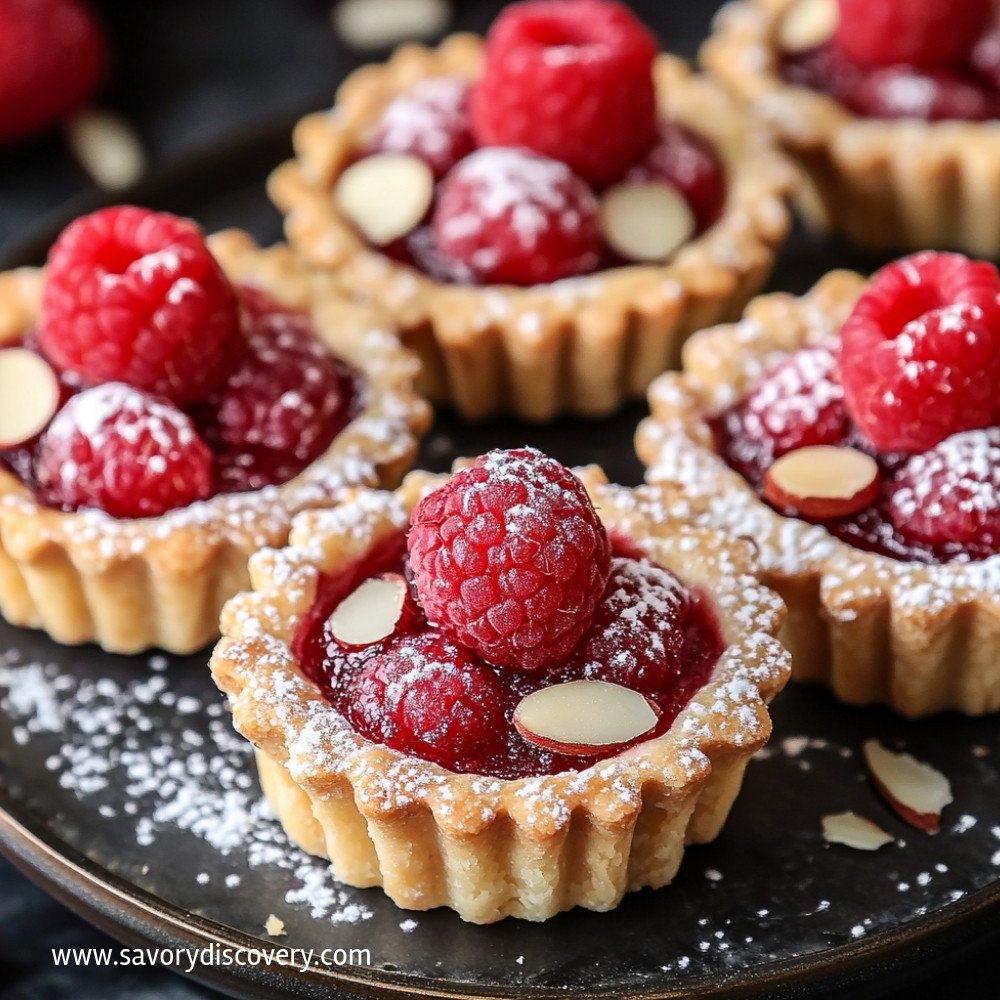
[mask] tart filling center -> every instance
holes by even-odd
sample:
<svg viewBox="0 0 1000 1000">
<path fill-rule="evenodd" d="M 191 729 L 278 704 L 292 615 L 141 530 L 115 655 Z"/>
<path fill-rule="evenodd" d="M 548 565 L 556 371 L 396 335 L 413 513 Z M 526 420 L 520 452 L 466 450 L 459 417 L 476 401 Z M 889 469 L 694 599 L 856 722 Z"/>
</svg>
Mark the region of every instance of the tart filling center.
<svg viewBox="0 0 1000 1000">
<path fill-rule="evenodd" d="M 385 538 L 362 560 L 321 578 L 315 601 L 296 635 L 295 651 L 300 667 L 360 736 L 461 772 L 512 778 L 579 770 L 665 732 L 694 694 L 707 682 L 725 644 L 709 598 L 645 556 L 631 540 L 608 536 L 579 481 L 569 471 L 532 449 L 488 454 L 423 500 L 412 515 L 410 531 Z"/>
</svg>

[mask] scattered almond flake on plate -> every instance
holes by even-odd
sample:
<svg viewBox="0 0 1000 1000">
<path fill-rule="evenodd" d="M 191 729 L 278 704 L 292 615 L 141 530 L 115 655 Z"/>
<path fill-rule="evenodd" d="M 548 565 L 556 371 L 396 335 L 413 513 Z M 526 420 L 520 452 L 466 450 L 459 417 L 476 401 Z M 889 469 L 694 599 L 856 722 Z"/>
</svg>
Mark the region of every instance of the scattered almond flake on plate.
<svg viewBox="0 0 1000 1000">
<path fill-rule="evenodd" d="M 954 800 L 949 781 L 940 771 L 906 753 L 896 753 L 887 749 L 878 740 L 870 739 L 863 744 L 863 754 L 874 786 L 890 807 L 904 820 L 917 828 L 936 834 L 940 828 L 941 811 Z"/>
<path fill-rule="evenodd" d="M 340 0 L 332 10 L 332 26 L 344 42 L 354 48 L 366 50 L 388 48 L 407 40 L 432 40 L 447 28 L 451 18 L 451 7 L 448 0 Z"/>
<path fill-rule="evenodd" d="M 287 935 L 284 922 L 274 914 L 270 914 L 267 919 L 264 925 L 265 931 L 269 936 L 276 937 Z"/>
<path fill-rule="evenodd" d="M 892 842 L 894 838 L 888 833 L 872 821 L 852 811 L 846 811 L 841 813 L 825 815 L 821 820 L 824 839 L 829 843 L 841 845 L 860 850 L 874 851 Z"/>
</svg>

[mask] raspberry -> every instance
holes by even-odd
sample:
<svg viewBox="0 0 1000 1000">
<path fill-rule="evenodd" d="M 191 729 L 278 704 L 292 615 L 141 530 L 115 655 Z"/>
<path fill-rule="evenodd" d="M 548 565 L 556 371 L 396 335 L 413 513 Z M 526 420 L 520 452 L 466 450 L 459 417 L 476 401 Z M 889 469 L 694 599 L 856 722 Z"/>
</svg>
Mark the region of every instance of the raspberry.
<svg viewBox="0 0 1000 1000">
<path fill-rule="evenodd" d="M 154 517 L 212 495 L 212 456 L 189 418 L 168 402 L 150 396 L 121 383 L 106 383 L 73 396 L 54 418 L 39 445 L 35 471 L 40 494 L 46 503 L 67 511 L 93 506 L 116 518 Z"/>
<path fill-rule="evenodd" d="M 565 661 L 591 624 L 610 572 L 610 541 L 581 482 L 564 466 L 531 448 L 489 452 L 422 501 L 413 512 L 407 546 L 417 591 L 428 620 L 442 631 L 482 655 L 488 662 L 524 671 L 539 670 Z"/>
<path fill-rule="evenodd" d="M 991 28 L 980 37 L 972 51 L 970 61 L 972 68 L 985 80 L 987 84 L 995 89 L 1000 89 L 1000 23 Z"/>
<path fill-rule="evenodd" d="M 396 98 L 387 105 L 376 125 L 367 153 L 389 152 L 413 155 L 425 161 L 439 180 L 452 166 L 475 149 L 467 108 L 468 85 L 463 79 L 455 77 L 437 77 L 420 81 L 408 92 Z"/>
<path fill-rule="evenodd" d="M 843 390 L 839 381 L 837 355 L 828 345 L 796 350 L 764 377 L 742 403 L 728 412 L 724 422 L 732 459 L 739 466 L 762 473 L 777 459 L 788 452 L 812 445 L 832 445 L 842 443 L 849 430 L 847 413 L 843 400 Z"/>
<path fill-rule="evenodd" d="M 219 473 L 225 491 L 249 491 L 290 480 L 320 455 L 349 420 L 354 396 L 351 373 L 328 352 L 317 338 L 307 315 L 284 308 L 259 291 L 244 290 L 249 350 L 231 373 L 223 388 L 197 410 L 197 421 L 206 440 L 218 456 Z"/>
<path fill-rule="evenodd" d="M 951 436 L 929 451 L 911 457 L 895 476 L 889 500 L 889 513 L 895 527 L 907 539 L 934 545 L 956 544 L 984 556 L 1000 550 L 1000 428 L 992 427 L 986 430 L 969 431 Z"/>
<path fill-rule="evenodd" d="M 925 452 L 952 434 L 992 424 L 1000 373 L 1000 277 L 992 264 L 972 261 L 959 254 L 924 252 L 892 263 L 877 272 L 842 329 L 841 375 L 847 407 L 855 422 L 880 451 Z"/>
<path fill-rule="evenodd" d="M 873 71 L 860 79 L 845 101 L 855 112 L 868 117 L 893 119 L 985 121 L 996 117 L 1000 111 L 1000 99 L 971 78 L 941 69 L 920 70 L 907 66 L 893 66 Z"/>
<path fill-rule="evenodd" d="M 925 68 L 958 64 L 966 60 L 976 40 L 988 24 L 992 11 L 992 0 L 962 0 L 958 3 L 934 0 L 839 0 L 840 18 L 833 43 L 856 63 L 863 66 L 885 66 L 893 64 L 907 64 Z"/>
<path fill-rule="evenodd" d="M 680 125 L 669 123 L 663 127 L 660 141 L 643 160 L 628 172 L 626 179 L 632 181 L 653 181 L 666 183 L 675 187 L 683 194 L 695 215 L 699 231 L 705 230 L 719 218 L 725 198 L 725 182 L 719 162 L 713 150 L 705 140 Z"/>
<path fill-rule="evenodd" d="M 602 186 L 617 180 L 656 143 L 656 103 L 651 66 L 659 48 L 654 37 L 625 5 L 607 0 L 536 0 L 512 5 L 498 17 L 487 37 L 484 72 L 469 98 L 473 129 L 480 146 L 521 146 L 562 161 L 592 185 Z"/>
<path fill-rule="evenodd" d="M 491 148 L 480 149 L 456 165 L 440 185 L 432 224 L 438 252 L 481 282 L 526 285 L 549 282 L 595 270 L 599 262 L 598 203 L 590 190 L 565 164 L 522 150 Z"/>
<path fill-rule="evenodd" d="M 236 299 L 227 279 L 194 224 L 171 215 L 129 206 L 107 208 L 79 219 L 64 230 L 50 252 L 39 337 L 44 352 L 58 366 L 76 372 L 89 384 L 118 380 L 184 405 L 204 398 L 221 380 L 238 332 Z"/>
<path fill-rule="evenodd" d="M 505 739 L 508 695 L 496 674 L 439 632 L 428 632 L 396 639 L 364 666 L 345 692 L 345 713 L 356 731 L 367 738 L 403 752 L 414 754 L 460 772 L 481 770 L 485 762 L 502 751 Z"/>
<path fill-rule="evenodd" d="M 100 82 L 105 72 L 106 48 L 102 30 L 89 6 L 79 0 L 10 0 L 0 6 L 0 143 L 12 142 L 38 131 L 66 116 L 86 100 Z"/>
<path fill-rule="evenodd" d="M 791 84 L 827 93 L 842 103 L 850 104 L 855 90 L 865 78 L 865 72 L 848 58 L 833 44 L 829 43 L 809 50 L 786 57 L 783 69 L 785 79 Z"/>
<path fill-rule="evenodd" d="M 679 679 L 683 671 L 684 621 L 689 606 L 686 589 L 672 573 L 647 561 L 617 557 L 612 560 L 610 577 L 602 600 L 596 611 L 592 626 L 572 660 L 574 675 L 578 670 L 584 677 L 607 681 L 648 693 L 660 691 Z"/>
</svg>

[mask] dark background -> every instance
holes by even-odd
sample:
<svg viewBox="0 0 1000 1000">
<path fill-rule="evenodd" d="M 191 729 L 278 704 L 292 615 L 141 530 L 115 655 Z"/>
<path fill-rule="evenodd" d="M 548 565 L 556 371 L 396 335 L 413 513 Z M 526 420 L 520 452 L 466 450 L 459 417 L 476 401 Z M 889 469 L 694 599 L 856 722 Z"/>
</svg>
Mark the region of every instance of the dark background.
<svg viewBox="0 0 1000 1000">
<path fill-rule="evenodd" d="M 152 174 L 257 131 L 279 129 L 303 112 L 327 104 L 337 83 L 350 68 L 366 60 L 364 55 L 347 50 L 332 34 L 327 0 L 150 0 L 123 2 L 98 3 L 111 37 L 114 55 L 111 79 L 95 103 L 124 114 L 139 131 L 147 148 Z M 32 886 L 8 864 L 0 860 L 0 1000 L 46 1000 L 73 996 L 76 1000 L 138 1000 L 204 998 L 213 994 L 168 972 L 52 968 L 51 947 L 107 946 L 110 942 Z M 76 210 L 84 211 L 97 194 L 72 158 L 58 130 L 18 148 L 0 150 L 0 258 L 11 255 L 35 233 Z M 715 0 L 638 0 L 632 5 L 666 25 L 663 42 L 672 50 L 691 57 L 708 29 Z M 949 995 L 957 1000 L 995 994 L 992 955 L 988 955 L 897 996 L 898 1000 Z M 457 2 L 452 27 L 483 29 L 499 3 Z M 277 237 L 280 219 L 261 202 L 261 236 Z"/>
</svg>

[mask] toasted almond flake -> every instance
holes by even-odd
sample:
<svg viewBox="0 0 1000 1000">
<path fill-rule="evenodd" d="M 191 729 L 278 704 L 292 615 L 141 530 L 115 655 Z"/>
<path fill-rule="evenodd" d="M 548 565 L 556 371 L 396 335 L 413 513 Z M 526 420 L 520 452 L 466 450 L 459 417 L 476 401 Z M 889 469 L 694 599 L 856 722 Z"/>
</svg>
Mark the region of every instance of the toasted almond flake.
<svg viewBox="0 0 1000 1000">
<path fill-rule="evenodd" d="M 822 817 L 823 838 L 829 843 L 842 845 L 860 850 L 874 851 L 892 842 L 894 838 L 874 822 L 852 811 L 847 811 L 840 813 L 827 815 Z"/>
<path fill-rule="evenodd" d="M 927 832 L 936 833 L 940 828 L 941 811 L 954 800 L 949 781 L 940 771 L 906 753 L 893 753 L 875 739 L 868 739 L 863 745 L 864 757 L 875 788 L 897 814 L 908 823 Z"/>
<path fill-rule="evenodd" d="M 57 377 L 49 364 L 37 354 L 25 348 L 0 349 L 0 447 L 16 447 L 29 441 L 46 428 L 58 408 L 60 393 Z"/>
<path fill-rule="evenodd" d="M 522 699 L 514 712 L 514 725 L 525 739 L 547 749 L 584 755 L 602 752 L 612 747 L 626 744 L 652 730 L 657 724 L 660 712 L 646 697 L 634 690 L 604 681 L 580 680 L 541 688 Z"/>
<path fill-rule="evenodd" d="M 426 163 L 414 156 L 392 153 L 380 153 L 362 159 L 350 166 L 339 178 L 334 195 L 338 208 L 374 245 L 383 246 L 411 232 L 423 220 L 431 203 L 434 185 L 432 172 Z"/>
<path fill-rule="evenodd" d="M 836 31 L 839 20 L 839 8 L 837 0 L 799 0 L 787 13 L 781 21 L 778 34 L 779 45 L 787 53 L 798 53 L 814 48 L 830 40 Z"/>
<path fill-rule="evenodd" d="M 334 29 L 345 43 L 355 48 L 366 50 L 388 48 L 406 40 L 435 38 L 446 29 L 451 19 L 451 7 L 447 0 L 342 0 L 333 8 L 332 17 Z"/>
<path fill-rule="evenodd" d="M 71 118 L 66 125 L 66 135 L 74 155 L 81 165 L 99 186 L 110 191 L 123 190 L 137 183 L 145 171 L 146 155 L 139 135 L 129 122 L 119 115 L 96 109 L 85 109 Z"/>
<path fill-rule="evenodd" d="M 795 509 L 808 516 L 825 517 L 842 516 L 862 510 L 874 500 L 878 492 L 881 478 L 878 466 L 872 457 L 854 448 L 822 445 L 801 448 L 786 454 L 775 461 L 766 473 L 765 492 L 768 498 L 779 507 Z"/>
<path fill-rule="evenodd" d="M 274 914 L 270 914 L 265 923 L 265 931 L 269 936 L 276 937 L 287 935 L 284 922 Z"/>
<path fill-rule="evenodd" d="M 370 645 L 392 635 L 401 616 L 406 594 L 406 582 L 401 576 L 373 578 L 366 580 L 337 606 L 330 618 L 330 628 L 335 638 L 347 646 L 362 647 Z"/>
<path fill-rule="evenodd" d="M 693 236 L 696 228 L 694 215 L 686 200 L 678 190 L 665 183 L 641 181 L 622 183 L 611 188 L 602 197 L 600 207 L 600 226 L 606 242 L 620 255 L 630 261 L 649 262 L 662 262 L 674 254 L 676 250 Z"/>
</svg>

